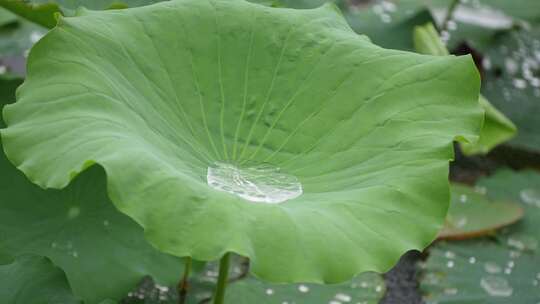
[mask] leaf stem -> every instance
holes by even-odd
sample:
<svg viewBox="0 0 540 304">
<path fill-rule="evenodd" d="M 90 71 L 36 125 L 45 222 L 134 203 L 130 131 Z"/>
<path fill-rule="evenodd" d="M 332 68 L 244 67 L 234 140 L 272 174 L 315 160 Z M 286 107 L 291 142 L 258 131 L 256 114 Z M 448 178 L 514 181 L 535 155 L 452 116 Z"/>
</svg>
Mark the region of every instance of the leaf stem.
<svg viewBox="0 0 540 304">
<path fill-rule="evenodd" d="M 183 277 L 178 286 L 179 299 L 178 302 L 180 304 L 185 304 L 187 296 L 189 285 L 189 278 L 192 266 L 192 261 L 191 257 L 186 257 L 184 271 Z"/>
<path fill-rule="evenodd" d="M 225 291 L 227 283 L 229 269 L 230 259 L 230 254 L 226 253 L 220 260 L 218 280 L 214 296 L 214 304 L 223 304 L 224 302 Z"/>
<path fill-rule="evenodd" d="M 460 2 L 460 0 L 453 0 L 450 5 L 447 12 L 446 16 L 442 24 L 442 27 L 441 32 L 443 31 L 447 31 L 449 22 L 451 21 L 455 11 L 457 9 L 458 5 Z"/>
</svg>

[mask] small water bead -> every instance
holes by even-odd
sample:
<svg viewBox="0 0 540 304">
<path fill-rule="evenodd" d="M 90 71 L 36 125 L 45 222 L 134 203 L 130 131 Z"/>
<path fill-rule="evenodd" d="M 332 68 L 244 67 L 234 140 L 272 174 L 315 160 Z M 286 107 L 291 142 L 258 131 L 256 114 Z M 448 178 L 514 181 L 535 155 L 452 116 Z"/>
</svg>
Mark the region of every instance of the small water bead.
<svg viewBox="0 0 540 304">
<path fill-rule="evenodd" d="M 486 272 L 491 274 L 500 273 L 502 270 L 501 266 L 494 262 L 487 262 L 484 264 L 484 268 Z"/>
<path fill-rule="evenodd" d="M 467 195 L 463 194 L 461 194 L 459 199 L 461 203 L 465 203 L 469 200 L 468 199 Z"/>
<path fill-rule="evenodd" d="M 274 294 L 274 290 L 270 288 L 269 288 L 265 290 L 266 295 L 272 295 Z"/>
<path fill-rule="evenodd" d="M 281 203 L 299 196 L 303 193 L 302 186 L 296 177 L 280 172 L 279 168 L 268 164 L 240 167 L 229 163 L 216 162 L 214 166 L 208 167 L 207 176 L 207 182 L 209 186 L 217 190 L 227 192 L 238 196 L 250 202 L 274 204 Z"/>
<path fill-rule="evenodd" d="M 76 206 L 72 207 L 71 207 L 68 209 L 67 216 L 68 219 L 73 219 L 79 216 L 81 211 L 79 207 L 74 207 Z"/>
<path fill-rule="evenodd" d="M 443 294 L 450 295 L 456 295 L 458 293 L 458 289 L 456 288 L 445 288 L 443 292 L 445 293 Z"/>
<path fill-rule="evenodd" d="M 303 293 L 307 293 L 309 291 L 309 287 L 305 285 L 299 285 L 298 288 L 299 291 Z"/>
<path fill-rule="evenodd" d="M 530 236 L 526 235 L 513 235 L 507 239 L 507 242 L 508 246 L 509 246 L 522 251 L 526 250 L 527 251 L 536 251 L 538 248 L 538 241 L 534 238 Z"/>
<path fill-rule="evenodd" d="M 486 276 L 481 278 L 480 285 L 490 296 L 497 297 L 508 297 L 512 295 L 513 289 L 505 278 L 498 276 Z"/>
<path fill-rule="evenodd" d="M 349 302 L 353 299 L 352 298 L 350 295 L 342 293 L 339 293 L 334 296 L 335 300 L 342 302 Z"/>
<path fill-rule="evenodd" d="M 475 264 L 476 262 L 476 258 L 474 257 L 470 257 L 469 260 L 470 265 L 471 264 Z"/>
<path fill-rule="evenodd" d="M 375 287 L 375 291 L 378 293 L 382 292 L 383 288 L 381 285 L 378 285 Z"/>
<path fill-rule="evenodd" d="M 455 259 L 456 255 L 454 252 L 450 251 L 446 251 L 445 253 L 445 257 L 449 259 Z"/>
<path fill-rule="evenodd" d="M 534 189 L 524 189 L 520 191 L 520 197 L 524 203 L 528 204 L 533 206 L 540 207 L 540 190 Z"/>
<path fill-rule="evenodd" d="M 527 82 L 523 79 L 519 78 L 515 78 L 513 81 L 513 84 L 515 88 L 520 89 L 525 89 L 527 86 Z"/>
<path fill-rule="evenodd" d="M 454 261 L 451 260 L 447 262 L 447 267 L 449 268 L 453 268 L 455 264 Z"/>
</svg>

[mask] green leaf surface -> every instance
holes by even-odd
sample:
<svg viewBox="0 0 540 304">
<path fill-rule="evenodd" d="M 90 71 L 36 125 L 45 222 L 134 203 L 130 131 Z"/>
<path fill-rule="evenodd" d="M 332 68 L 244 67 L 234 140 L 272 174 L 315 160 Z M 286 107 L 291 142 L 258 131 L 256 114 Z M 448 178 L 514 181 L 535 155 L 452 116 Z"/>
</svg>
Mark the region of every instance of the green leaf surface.
<svg viewBox="0 0 540 304">
<path fill-rule="evenodd" d="M 245 272 L 248 266 L 242 266 L 243 259 L 234 256 L 229 273 L 230 281 L 227 288 L 225 303 L 244 304 L 258 303 L 263 304 L 289 303 L 304 304 L 352 303 L 378 304 L 385 293 L 386 287 L 382 275 L 375 273 L 364 273 L 345 283 L 331 285 L 309 284 L 295 284 L 281 285 L 262 282 L 251 276 L 245 276 Z M 146 277 L 135 290 L 129 293 L 127 297 L 122 300 L 122 304 L 178 304 L 178 295 L 175 286 L 166 287 L 156 284 L 150 277 Z M 216 263 L 208 263 L 204 271 L 191 276 L 186 300 L 187 304 L 209 303 L 216 285 L 218 270 Z"/>
<path fill-rule="evenodd" d="M 479 96 L 479 102 L 485 112 L 484 124 L 479 139 L 476 143 L 461 143 L 461 148 L 466 155 L 477 154 L 479 153 L 484 154 L 488 153 L 491 149 L 515 136 L 517 130 L 514 124 L 494 107 L 483 96 Z M 415 48 L 419 53 L 431 55 L 442 56 L 448 55 L 449 53 L 439 36 L 438 32 L 432 24 L 427 24 L 423 26 L 416 26 L 414 34 L 414 40 Z"/>
<path fill-rule="evenodd" d="M 484 240 L 485 241 L 463 241 L 451 243 L 440 243 L 431 249 L 420 279 L 420 287 L 424 295 L 425 304 L 437 303 L 442 304 L 497 304 L 520 303 L 538 303 L 540 299 L 540 257 L 536 255 L 531 255 L 509 249 L 502 245 Z"/>
<path fill-rule="evenodd" d="M 82 304 L 72 294 L 64 272 L 45 257 L 30 255 L 18 256 L 11 264 L 0 265 L 0 302 L 8 304 Z"/>
<path fill-rule="evenodd" d="M 65 271 L 74 293 L 88 304 L 97 303 L 106 298 L 119 299 L 145 275 L 149 274 L 168 284 L 177 281 L 182 272 L 182 264 L 179 259 L 159 252 L 153 248 L 144 240 L 141 228 L 128 217 L 117 211 L 107 197 L 104 172 L 99 168 L 93 168 L 81 175 L 67 189 L 45 191 L 30 183 L 21 172 L 17 171 L 2 154 L 0 158 L 0 218 L 0 256 L 16 257 L 25 254 L 36 254 L 46 256 Z"/>
<path fill-rule="evenodd" d="M 454 183 L 451 187 L 451 201 L 446 224 L 444 228 L 439 234 L 439 238 L 448 239 L 462 239 L 482 236 L 501 228 L 514 223 L 520 219 L 523 215 L 523 210 L 518 204 L 505 201 L 491 201 L 481 192 L 484 188 L 474 188 L 467 186 Z"/>
<path fill-rule="evenodd" d="M 421 281 L 421 287 L 426 297 L 427 303 L 477 304 L 536 303 L 540 302 L 540 249 L 538 245 L 540 241 L 540 174 L 534 171 L 515 172 L 510 170 L 500 170 L 490 177 L 479 180 L 477 188 L 495 200 L 507 200 L 520 201 L 525 209 L 525 217 L 519 222 L 507 228 L 497 235 L 497 242 L 485 240 L 448 243 L 439 243 L 430 250 L 430 256 L 426 262 Z"/>
<path fill-rule="evenodd" d="M 540 151 L 540 122 L 539 118 L 540 112 L 540 26 L 529 30 L 524 29 L 512 31 L 498 37 L 484 57 L 484 83 L 482 89 L 484 96 L 489 99 L 492 104 L 514 122 L 520 132 L 508 143 L 514 147 L 529 151 Z"/>
<path fill-rule="evenodd" d="M 1 131 L 5 151 L 13 163 L 41 187 L 63 188 L 80 172 L 95 163 L 104 167 L 108 178 L 108 193 L 117 208 L 144 226 L 147 239 L 162 251 L 199 260 L 216 260 L 228 251 L 251 258 L 254 275 L 273 282 L 342 282 L 363 271 L 388 271 L 406 250 L 424 248 L 435 238 L 444 221 L 448 202 L 448 161 L 453 157 L 452 140 L 476 140 L 483 112 L 478 105 L 479 77 L 470 57 L 436 57 L 383 49 L 352 32 L 333 5 L 311 10 L 298 10 L 271 8 L 242 1 L 211 1 L 189 0 L 167 2 L 133 9 L 97 12 L 87 11 L 81 16 L 64 19 L 32 49 L 28 64 L 28 77 L 18 92 L 18 102 L 3 109 L 8 128 Z M 303 194 L 281 204 L 257 203 L 208 186 L 207 175 L 218 160 L 247 170 L 248 164 L 271 164 L 301 183 Z"/>
<path fill-rule="evenodd" d="M 385 293 L 385 285 L 384 280 L 381 275 L 374 273 L 365 273 L 360 275 L 352 280 L 345 283 L 334 285 L 300 284 L 278 285 L 265 283 L 253 278 L 248 278 L 232 284 L 227 290 L 226 303 L 248 304 L 255 303 L 265 304 L 284 303 L 309 304 L 348 303 L 354 303 L 377 304 L 381 300 Z"/>
<path fill-rule="evenodd" d="M 498 236 L 501 241 L 512 248 L 520 249 L 536 253 L 540 257 L 540 173 L 531 170 L 516 172 L 509 170 L 500 170 L 495 174 L 487 179 L 480 180 L 479 183 L 488 189 L 487 195 L 496 199 L 512 200 L 521 202 L 525 212 L 525 218 L 516 224 L 511 226 Z"/>
<path fill-rule="evenodd" d="M 17 22 L 17 16 L 9 11 L 4 9 L 0 9 L 0 27 L 4 27 L 4 26 L 12 24 Z"/>
</svg>

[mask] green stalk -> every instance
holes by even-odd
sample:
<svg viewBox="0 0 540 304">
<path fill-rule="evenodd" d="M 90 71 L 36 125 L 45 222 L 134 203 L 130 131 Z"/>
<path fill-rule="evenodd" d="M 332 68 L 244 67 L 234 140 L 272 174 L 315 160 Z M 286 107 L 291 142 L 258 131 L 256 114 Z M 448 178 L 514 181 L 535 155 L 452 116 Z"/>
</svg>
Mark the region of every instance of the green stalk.
<svg viewBox="0 0 540 304">
<path fill-rule="evenodd" d="M 229 268 L 230 253 L 226 253 L 220 260 L 218 280 L 214 296 L 214 304 L 223 304 L 224 302 L 225 291 L 227 283 Z"/>
<path fill-rule="evenodd" d="M 192 262 L 192 261 L 191 257 L 186 257 L 183 277 L 178 287 L 179 299 L 178 303 L 180 304 L 184 304 L 186 302 L 187 294 L 189 286 L 189 282 L 188 282 L 191 270 Z"/>
<path fill-rule="evenodd" d="M 442 28 L 441 31 L 446 31 L 448 28 L 448 24 L 451 20 L 453 16 L 455 11 L 460 3 L 460 0 L 453 0 L 450 5 L 446 16 L 442 24 Z"/>
</svg>

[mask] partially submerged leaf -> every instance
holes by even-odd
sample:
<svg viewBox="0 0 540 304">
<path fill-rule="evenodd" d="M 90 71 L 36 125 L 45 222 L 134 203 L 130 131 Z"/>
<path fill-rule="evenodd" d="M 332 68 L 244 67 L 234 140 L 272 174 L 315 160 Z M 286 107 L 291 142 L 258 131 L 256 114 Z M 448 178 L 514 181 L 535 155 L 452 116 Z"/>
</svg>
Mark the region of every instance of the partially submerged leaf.
<svg viewBox="0 0 540 304">
<path fill-rule="evenodd" d="M 500 170 L 489 178 L 480 180 L 479 184 L 486 187 L 488 195 L 495 199 L 512 200 L 521 202 L 525 212 L 525 218 L 521 221 L 505 230 L 498 236 L 501 241 L 511 248 L 525 250 L 523 251 L 534 252 L 540 257 L 540 174 L 532 170 L 517 172 L 506 170 Z"/>
<path fill-rule="evenodd" d="M 52 263 L 50 260 L 44 257 L 32 255 L 23 255 L 18 257 L 11 264 L 0 265 L 0 302 L 8 304 L 83 304 L 71 292 L 70 288 L 63 271 Z"/>
<path fill-rule="evenodd" d="M 540 152 L 540 119 L 540 75 L 540 27 L 534 27 L 530 29 L 515 30 L 503 35 L 498 36 L 485 55 L 483 60 L 484 74 L 483 93 L 490 102 L 516 124 L 519 130 L 518 135 L 508 143 L 513 147 L 533 152 Z"/>
<path fill-rule="evenodd" d="M 477 188 L 473 188 L 464 185 L 454 184 L 451 187 L 451 201 L 446 223 L 444 229 L 439 233 L 439 238 L 448 239 L 463 239 L 481 236 L 491 233 L 498 229 L 514 223 L 520 219 L 523 215 L 523 210 L 519 205 L 505 201 L 491 201 Z"/>
<path fill-rule="evenodd" d="M 64 188 L 76 174 L 97 162 L 106 169 L 109 195 L 116 206 L 143 226 L 148 240 L 160 250 L 179 256 L 191 256 L 199 260 L 215 260 L 229 251 L 251 258 L 254 275 L 273 282 L 342 282 L 363 271 L 388 271 L 405 251 L 423 248 L 432 242 L 444 222 L 448 201 L 448 161 L 453 157 L 452 140 L 476 140 L 483 112 L 478 105 L 479 77 L 470 57 L 436 57 L 383 49 L 354 33 L 331 4 L 312 10 L 275 9 L 242 1 L 216 0 L 188 0 L 166 2 L 134 9 L 98 12 L 88 11 L 79 17 L 65 18 L 33 48 L 29 58 L 27 79 L 18 92 L 18 102 L 3 109 L 8 128 L 1 131 L 5 151 L 12 162 L 34 182 L 44 187 Z"/>
<path fill-rule="evenodd" d="M 144 240 L 142 229 L 128 217 L 117 211 L 107 197 L 105 185 L 105 176 L 100 167 L 93 168 L 81 175 L 65 190 L 43 190 L 32 184 L 6 160 L 3 153 L 0 158 L 0 256 L 15 257 L 25 254 L 45 255 L 64 270 L 75 295 L 84 300 L 86 304 L 98 303 L 102 300 L 108 298 L 119 300 L 143 276 L 148 274 L 167 284 L 178 281 L 182 270 L 182 264 L 179 259 L 159 252 L 153 248 Z"/>
<path fill-rule="evenodd" d="M 494 107 L 480 94 L 479 103 L 485 112 L 484 124 L 478 141 L 474 143 L 461 142 L 462 151 L 467 155 L 480 153 L 484 154 L 488 153 L 491 149 L 500 144 L 507 141 L 515 136 L 517 130 L 514 124 Z M 415 48 L 419 53 L 440 56 L 447 56 L 449 53 L 439 36 L 438 32 L 432 24 L 427 24 L 423 26 L 416 26 L 414 34 L 414 40 Z"/>
<path fill-rule="evenodd" d="M 482 241 L 464 241 L 448 243 L 439 243 L 429 250 L 430 255 L 423 267 L 420 282 L 420 287 L 424 295 L 425 303 L 452 304 L 497 304 L 520 303 L 538 303 L 540 299 L 540 255 L 529 255 L 518 251 L 514 251 L 502 245 L 484 240 Z"/>
<path fill-rule="evenodd" d="M 233 284 L 228 288 L 226 300 L 227 303 L 246 304 L 258 303 L 263 304 L 285 303 L 308 304 L 318 304 L 356 303 L 375 304 L 379 303 L 385 293 L 385 285 L 384 280 L 381 275 L 374 273 L 365 273 L 345 283 L 334 285 L 302 284 L 277 285 L 262 282 L 253 278 L 248 278 Z"/>
</svg>

